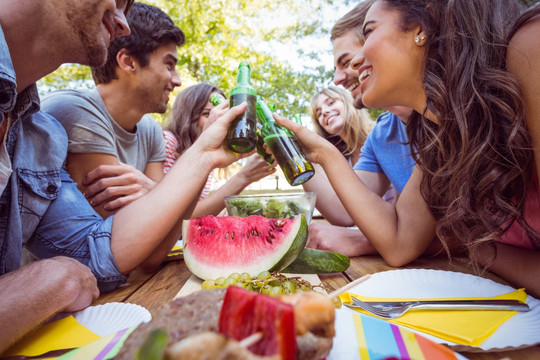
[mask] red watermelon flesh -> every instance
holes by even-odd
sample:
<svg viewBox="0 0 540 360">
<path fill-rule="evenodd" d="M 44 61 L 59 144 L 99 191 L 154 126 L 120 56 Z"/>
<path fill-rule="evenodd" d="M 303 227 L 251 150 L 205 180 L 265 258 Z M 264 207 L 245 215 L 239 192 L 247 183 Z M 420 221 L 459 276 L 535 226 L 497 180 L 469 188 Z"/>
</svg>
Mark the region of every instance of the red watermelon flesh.
<svg viewBox="0 0 540 360">
<path fill-rule="evenodd" d="M 255 333 L 259 332 L 263 335 L 262 339 L 248 348 L 253 353 L 259 355 L 269 355 L 280 354 L 283 360 L 294 360 L 296 355 L 296 339 L 294 321 L 294 311 L 292 306 L 266 295 L 254 293 L 232 285 L 227 289 L 219 319 L 219 332 L 240 341 Z"/>
<path fill-rule="evenodd" d="M 183 227 L 184 259 L 187 266 L 198 277 L 204 279 L 215 279 L 219 277 L 226 277 L 232 273 L 241 273 L 246 272 L 254 276 L 265 270 L 280 271 L 293 262 L 305 246 L 307 239 L 307 224 L 304 216 L 300 215 L 293 219 L 271 219 L 259 216 L 251 216 L 242 218 L 230 216 L 221 217 L 207 216 L 184 221 Z"/>
</svg>

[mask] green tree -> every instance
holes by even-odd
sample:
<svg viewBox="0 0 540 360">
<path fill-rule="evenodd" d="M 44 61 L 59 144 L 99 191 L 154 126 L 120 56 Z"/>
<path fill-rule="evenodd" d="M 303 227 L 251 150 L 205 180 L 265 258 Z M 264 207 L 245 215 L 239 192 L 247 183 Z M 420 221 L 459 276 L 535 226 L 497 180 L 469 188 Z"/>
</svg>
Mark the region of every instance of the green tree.
<svg viewBox="0 0 540 360">
<path fill-rule="evenodd" d="M 308 65 L 291 64 L 283 53 L 283 44 L 293 45 L 317 36 L 323 39 L 329 39 L 327 33 L 333 24 L 324 24 L 323 11 L 334 4 L 332 0 L 261 0 L 257 1 L 247 0 L 230 1 L 226 0 L 144 0 L 143 2 L 157 6 L 164 10 L 186 34 L 186 44 L 178 50 L 178 69 L 183 85 L 178 91 L 185 87 L 198 82 L 207 82 L 218 86 L 227 94 L 235 84 L 237 66 L 240 61 L 246 61 L 251 65 L 253 85 L 259 94 L 277 105 L 277 111 L 286 116 L 307 112 L 307 106 L 312 95 L 331 81 L 332 71 L 316 61 L 318 54 L 311 52 L 288 55 Z M 70 64 L 63 66 L 40 82 L 40 88 L 42 92 L 64 87 L 93 87 L 89 67 Z M 331 44 L 328 40 L 328 52 Z M 347 3 L 342 0 L 340 4 Z"/>
</svg>

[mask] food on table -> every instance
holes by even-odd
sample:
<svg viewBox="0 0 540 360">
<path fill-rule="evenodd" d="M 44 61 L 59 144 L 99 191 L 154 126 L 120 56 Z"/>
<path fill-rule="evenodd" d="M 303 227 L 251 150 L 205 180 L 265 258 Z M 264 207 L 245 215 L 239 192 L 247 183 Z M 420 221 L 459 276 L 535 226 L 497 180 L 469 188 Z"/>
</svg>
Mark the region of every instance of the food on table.
<svg viewBox="0 0 540 360">
<path fill-rule="evenodd" d="M 230 338 L 221 334 L 213 332 L 204 332 L 186 338 L 172 345 L 167 352 L 167 360 L 199 360 L 203 359 L 222 360 L 281 360 L 279 354 L 268 356 L 258 356 L 249 351 L 243 343 Z"/>
<path fill-rule="evenodd" d="M 271 355 L 280 354 L 282 360 L 294 360 L 296 353 L 295 320 L 294 310 L 292 305 L 271 297 L 246 290 L 232 285 L 227 289 L 219 318 L 219 332 L 239 341 L 247 338 L 251 335 L 258 333 L 262 336 L 260 340 L 250 346 L 249 350 L 257 355 Z"/>
<path fill-rule="evenodd" d="M 141 324 L 128 338 L 116 359 L 122 360 L 133 359 L 133 355 L 141 345 L 155 329 L 164 329 L 169 335 L 168 352 L 172 345 L 184 339 L 191 339 L 193 345 L 198 340 L 194 335 L 210 332 L 218 333 L 220 315 L 226 290 L 222 289 L 200 290 L 188 296 L 176 299 L 156 312 L 149 323 Z M 324 296 L 313 293 L 309 298 L 297 297 L 304 294 L 285 295 L 280 299 L 284 302 L 292 305 L 294 312 L 294 318 L 296 337 L 296 359 L 303 360 L 314 360 L 321 359 L 327 356 L 332 346 L 334 330 L 334 309 L 331 301 Z M 221 359 L 218 355 L 222 347 L 216 347 L 218 354 L 211 354 L 212 346 L 201 345 L 207 348 L 207 359 Z M 316 309 L 317 315 L 313 318 L 310 309 Z M 231 356 L 227 359 L 245 359 L 241 356 L 235 357 Z M 275 358 L 269 357 L 261 357 L 268 360 Z M 204 335 L 200 340 L 208 339 Z M 252 356 L 248 359 L 259 359 Z M 265 296 L 259 294 L 255 296 Z"/>
<path fill-rule="evenodd" d="M 193 274 L 202 279 L 214 279 L 227 276 L 232 273 L 247 273 L 254 276 L 265 270 L 274 271 L 280 271 L 294 261 L 305 246 L 308 234 L 307 222 L 303 215 L 299 215 L 293 219 L 270 219 L 259 216 L 251 216 L 243 218 L 230 216 L 219 217 L 207 216 L 183 221 L 184 261 Z"/>
<path fill-rule="evenodd" d="M 338 253 L 308 248 L 304 248 L 296 259 L 282 271 L 286 273 L 309 274 L 336 273 L 345 271 L 350 265 L 350 258 L 344 255 Z"/>
<path fill-rule="evenodd" d="M 308 214 L 310 210 L 309 208 L 305 208 L 296 201 L 290 200 L 282 201 L 284 200 L 270 199 L 265 204 L 258 200 L 248 200 L 240 199 L 234 200 L 230 199 L 228 204 L 228 208 L 230 215 L 244 217 L 255 215 L 278 219 L 285 218 L 291 219 L 295 217 L 299 214 Z"/>
<path fill-rule="evenodd" d="M 134 357 L 134 360 L 158 360 L 163 359 L 164 354 L 168 341 L 168 335 L 166 331 L 162 329 L 153 330 L 141 346 L 137 350 Z"/>
</svg>

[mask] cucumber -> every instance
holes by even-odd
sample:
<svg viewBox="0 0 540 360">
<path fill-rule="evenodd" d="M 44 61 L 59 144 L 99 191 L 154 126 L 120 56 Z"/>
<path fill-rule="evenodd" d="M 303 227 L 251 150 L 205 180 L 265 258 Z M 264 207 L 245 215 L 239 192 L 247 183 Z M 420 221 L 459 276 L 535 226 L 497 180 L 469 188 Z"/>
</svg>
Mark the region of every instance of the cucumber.
<svg viewBox="0 0 540 360">
<path fill-rule="evenodd" d="M 350 266 L 350 258 L 344 255 L 332 252 L 308 248 L 304 248 L 296 259 L 281 272 L 285 273 L 310 274 L 334 273 L 344 271 Z"/>
</svg>

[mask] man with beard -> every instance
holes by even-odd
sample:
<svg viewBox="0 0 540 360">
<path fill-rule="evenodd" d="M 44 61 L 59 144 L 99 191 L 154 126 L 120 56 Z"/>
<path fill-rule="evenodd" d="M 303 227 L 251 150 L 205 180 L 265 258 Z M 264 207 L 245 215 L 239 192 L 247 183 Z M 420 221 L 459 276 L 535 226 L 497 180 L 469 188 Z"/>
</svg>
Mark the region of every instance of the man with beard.
<svg viewBox="0 0 540 360">
<path fill-rule="evenodd" d="M 35 82 L 66 62 L 76 62 L 98 67 L 105 63 L 107 46 L 116 37 L 130 34 L 125 14 L 132 4 L 133 0 L 3 0 L 0 11 L 0 140 L 0 289 L 0 353 L 34 327 L 60 311 L 76 311 L 86 307 L 104 291 L 111 290 L 125 282 L 130 271 L 139 266 L 156 266 L 161 263 L 180 235 L 179 219 L 189 217 L 209 174 L 214 168 L 227 166 L 242 157 L 227 150 L 223 143 L 230 122 L 245 111 L 246 103 L 221 112 L 215 121 L 177 161 L 169 173 L 144 196 L 123 207 L 114 215 L 104 220 L 90 205 L 63 166 L 67 157 L 68 141 L 64 128 L 51 116 L 41 111 Z M 46 259 L 21 267 L 21 255 L 23 247 L 37 257 Z M 173 241 L 164 240 L 171 231 Z"/>
<path fill-rule="evenodd" d="M 163 11 L 156 7 L 136 2 L 130 12 L 127 19 L 131 29 L 131 35 L 117 38 L 109 45 L 107 62 L 103 67 L 92 67 L 92 75 L 97 85 L 96 89 L 87 91 L 71 90 L 60 90 L 45 97 L 42 103 L 42 109 L 57 119 L 65 127 L 69 140 L 67 170 L 96 211 L 105 219 L 121 207 L 133 201 L 149 191 L 163 176 L 162 168 L 165 157 L 165 143 L 160 125 L 147 113 L 165 113 L 171 91 L 182 84 L 176 71 L 177 57 L 177 47 L 184 44 L 184 34 Z"/>
<path fill-rule="evenodd" d="M 411 157 L 404 123 L 412 111 L 408 108 L 396 106 L 381 114 L 361 149 L 360 158 L 353 168 L 358 176 L 374 193 L 383 196 L 391 184 L 394 190 L 394 201 L 396 201 L 412 173 L 414 161 Z M 303 185 L 305 190 L 317 192 L 318 204 L 323 204 L 323 208 L 318 207 L 330 224 L 316 223 L 310 225 L 309 232 L 308 247 L 337 252 L 350 256 L 357 256 L 375 253 L 375 250 L 368 240 L 358 228 L 351 227 L 354 223 L 340 201 L 321 168 L 317 165 L 316 177 Z M 363 62 L 362 49 L 364 40 L 362 32 L 362 28 L 365 16 L 373 1 L 367 0 L 360 3 L 336 22 L 331 31 L 335 69 L 334 84 L 340 85 L 349 90 L 354 100 L 354 106 L 359 109 L 363 108 L 359 69 Z"/>
<path fill-rule="evenodd" d="M 0 138 L 2 142 L 0 149 L 0 275 L 0 307 L 0 354 L 16 340 L 35 326 L 59 311 L 75 311 L 87 307 L 99 294 L 95 277 L 87 266 L 68 257 L 58 256 L 20 268 L 22 246 L 32 238 L 42 216 L 63 187 L 60 174 L 68 141 L 61 126 L 48 116 L 39 111 L 39 99 L 35 82 L 55 69 L 64 62 L 76 62 L 100 67 L 106 59 L 106 48 L 114 37 L 129 34 L 129 28 L 124 15 L 132 4 L 132 0 L 112 0 L 72 1 L 46 0 L 36 1 L 4 0 L 0 9 Z"/>
</svg>

